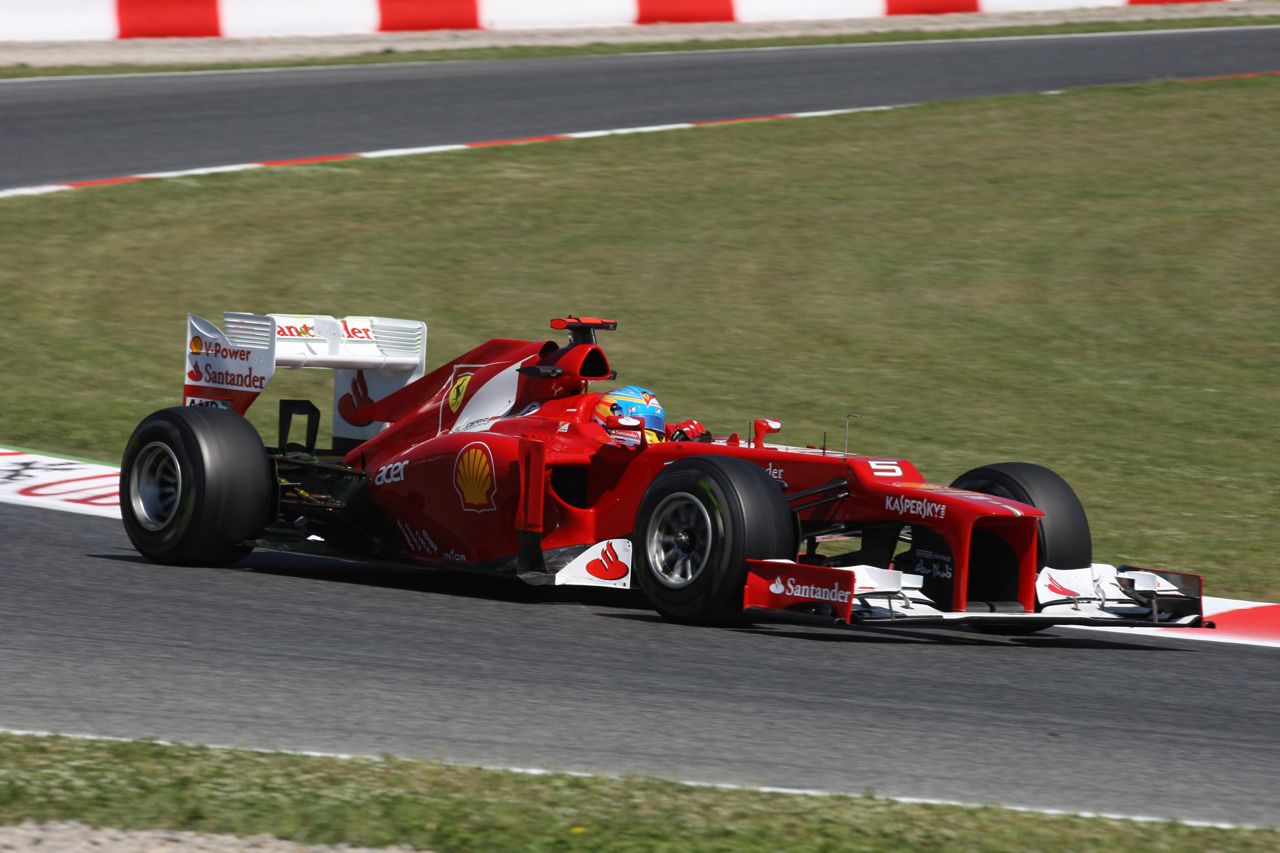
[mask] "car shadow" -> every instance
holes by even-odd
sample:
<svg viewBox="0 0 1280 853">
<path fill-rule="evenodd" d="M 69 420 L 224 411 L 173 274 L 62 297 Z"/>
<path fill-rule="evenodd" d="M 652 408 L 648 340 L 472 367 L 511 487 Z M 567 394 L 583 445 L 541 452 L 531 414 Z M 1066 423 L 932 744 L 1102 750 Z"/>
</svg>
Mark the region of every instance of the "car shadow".
<svg viewBox="0 0 1280 853">
<path fill-rule="evenodd" d="M 421 568 L 390 563 L 281 552 L 259 549 L 231 568 L 215 571 L 238 571 L 274 576 L 528 605 L 577 604 L 601 609 L 600 617 L 638 622 L 673 624 L 656 613 L 639 592 L 565 586 L 531 585 L 509 576 Z M 709 626 L 679 625 L 680 630 L 728 631 L 780 640 L 826 643 L 953 645 L 980 648 L 1026 647 L 1051 649 L 1189 652 L 1195 649 L 1162 645 L 1159 638 L 1142 637 L 1129 641 L 1094 634 L 1064 635 L 1059 633 L 1022 636 L 987 635 L 958 626 L 934 629 L 886 626 L 837 626 L 804 618 L 783 618 L 775 622 L 757 621 L 741 626 Z M 120 553 L 88 554 L 92 558 L 149 566 L 156 565 L 135 552 L 122 548 Z"/>
<path fill-rule="evenodd" d="M 1158 644 L 1159 640 L 1144 638 L 1131 641 L 1057 635 L 1013 636 L 990 635 L 962 628 L 912 629 L 881 627 L 826 628 L 810 632 L 801 632 L 787 629 L 771 630 L 766 625 L 737 629 L 744 633 L 813 641 L 847 641 L 882 643 L 916 643 L 998 649 L 1011 647 L 1082 650 L 1115 650 L 1153 652 L 1185 652 L 1191 649 Z"/>
<path fill-rule="evenodd" d="M 1144 651 L 1194 651 L 1186 648 L 1158 645 L 1159 639 L 1143 637 L 1130 641 L 1086 635 L 1039 634 L 1030 636 L 1009 636 L 984 634 L 961 626 L 934 628 L 875 626 L 846 626 L 784 618 L 775 621 L 758 621 L 738 626 L 680 626 L 687 629 L 721 631 L 785 640 L 821 643 L 900 644 L 950 645 L 985 648 L 1031 647 L 1051 649 L 1076 649 Z M 639 622 L 666 622 L 662 617 L 654 613 L 611 613 L 599 614 L 608 618 Z"/>
<path fill-rule="evenodd" d="M 453 570 L 442 570 L 384 562 L 349 559 L 257 549 L 240 563 L 224 569 L 193 569 L 199 571 L 232 571 L 368 587 L 387 588 L 412 592 L 524 604 L 582 604 L 604 608 L 645 609 L 648 605 L 638 592 L 621 591 L 587 587 L 532 585 L 510 576 Z M 154 567 L 153 563 L 135 552 L 123 548 L 120 553 L 100 553 L 86 555 L 93 558 Z"/>
</svg>

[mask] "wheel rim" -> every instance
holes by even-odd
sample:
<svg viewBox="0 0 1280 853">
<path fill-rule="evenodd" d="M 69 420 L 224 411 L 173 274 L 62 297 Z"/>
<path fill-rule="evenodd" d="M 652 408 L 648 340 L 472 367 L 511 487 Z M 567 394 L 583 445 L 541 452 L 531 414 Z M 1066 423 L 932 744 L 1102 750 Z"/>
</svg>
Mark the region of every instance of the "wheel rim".
<svg viewBox="0 0 1280 853">
<path fill-rule="evenodd" d="M 713 531 L 711 518 L 702 502 L 688 492 L 677 492 L 666 497 L 656 507 L 651 517 L 646 538 L 646 548 L 650 570 L 659 582 L 669 588 L 676 589 L 686 587 L 697 579 L 705 567 L 710 555 Z"/>
<path fill-rule="evenodd" d="M 182 472 L 176 456 L 171 448 L 163 442 L 151 442 L 140 451 L 132 467 L 130 478 L 131 506 L 136 519 L 141 526 L 150 531 L 159 531 L 169 524 L 176 515 L 182 488 Z"/>
</svg>

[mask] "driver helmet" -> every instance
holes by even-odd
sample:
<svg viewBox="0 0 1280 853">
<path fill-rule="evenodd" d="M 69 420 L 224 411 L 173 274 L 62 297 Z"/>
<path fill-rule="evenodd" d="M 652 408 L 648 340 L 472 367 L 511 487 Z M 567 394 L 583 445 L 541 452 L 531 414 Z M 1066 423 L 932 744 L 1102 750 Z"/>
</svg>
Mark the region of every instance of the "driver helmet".
<svg viewBox="0 0 1280 853">
<path fill-rule="evenodd" d="M 663 408 L 654 394 L 649 390 L 633 385 L 629 385 L 609 391 L 601 396 L 596 406 L 595 419 L 602 424 L 612 415 L 636 417 L 642 421 L 645 429 L 659 436 L 665 435 L 665 420 Z"/>
</svg>

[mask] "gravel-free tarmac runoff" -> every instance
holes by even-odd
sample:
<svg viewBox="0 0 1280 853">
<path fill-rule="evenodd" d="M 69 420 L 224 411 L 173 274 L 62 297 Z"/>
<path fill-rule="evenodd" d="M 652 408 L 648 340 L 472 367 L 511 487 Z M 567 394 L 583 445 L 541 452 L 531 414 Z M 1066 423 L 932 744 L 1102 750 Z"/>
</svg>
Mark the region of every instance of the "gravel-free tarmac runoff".
<svg viewBox="0 0 1280 853">
<path fill-rule="evenodd" d="M 447 62 L 226 73 L 0 81 L 0 189 L 116 177 L 141 173 L 398 148 L 781 113 L 909 103 L 1160 79 L 1280 70 L 1280 26 L 1082 36 L 490 61 Z"/>
<path fill-rule="evenodd" d="M 1016 641 L 961 630 L 849 632 L 794 626 L 718 629 L 672 625 L 626 594 L 527 587 L 516 582 L 433 574 L 258 552 L 241 569 L 162 568 L 137 556 L 117 521 L 0 504 L 7 554 L 0 573 L 0 727 L 277 748 L 438 758 L 476 764 L 655 775 L 675 779 L 816 789 L 1268 825 L 1280 815 L 1280 749 L 1275 711 L 1280 705 L 1280 649 L 1058 630 Z"/>
</svg>

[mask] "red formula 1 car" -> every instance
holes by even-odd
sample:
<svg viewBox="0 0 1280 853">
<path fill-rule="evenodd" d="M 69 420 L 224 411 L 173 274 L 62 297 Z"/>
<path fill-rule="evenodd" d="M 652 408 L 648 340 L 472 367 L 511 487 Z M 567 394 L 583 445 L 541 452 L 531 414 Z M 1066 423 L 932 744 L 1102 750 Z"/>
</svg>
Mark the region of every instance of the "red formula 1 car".
<svg viewBox="0 0 1280 853">
<path fill-rule="evenodd" d="M 948 486 L 930 483 L 905 459 L 765 443 L 779 424 L 758 418 L 750 436 L 713 439 L 694 426 L 667 433 L 623 410 L 601 406 L 606 397 L 588 386 L 617 376 L 595 336 L 614 321 L 572 317 L 551 321 L 568 342 L 494 339 L 426 374 L 426 324 L 389 318 L 227 314 L 222 328 L 194 315 L 188 318 L 185 405 L 153 413 L 136 428 L 123 455 L 121 493 L 125 529 L 141 554 L 161 563 L 223 565 L 238 561 L 256 546 L 360 556 L 440 568 L 511 574 L 529 582 L 639 589 L 663 616 L 681 621 L 720 622 L 775 616 L 821 620 L 842 625 L 968 623 L 993 632 L 1026 633 L 1053 624 L 1201 625 L 1201 579 L 1195 575 L 1094 563 L 1086 514 L 1068 484 L 1048 469 L 1021 462 L 974 468 Z M 283 400 L 277 447 L 267 448 L 243 414 L 280 367 L 334 369 L 333 450 L 317 450 L 320 410 L 308 400 Z"/>
</svg>

